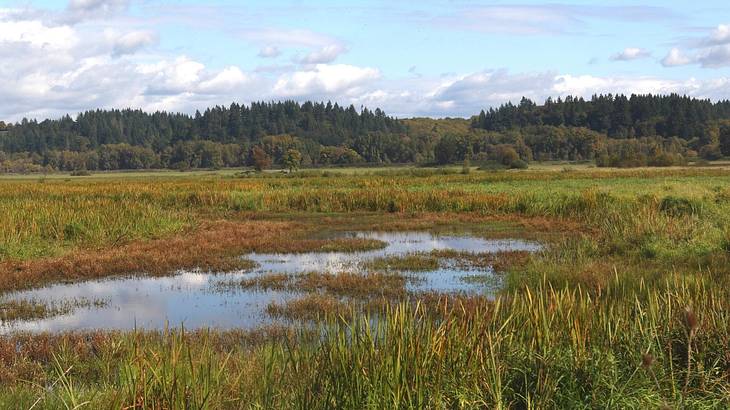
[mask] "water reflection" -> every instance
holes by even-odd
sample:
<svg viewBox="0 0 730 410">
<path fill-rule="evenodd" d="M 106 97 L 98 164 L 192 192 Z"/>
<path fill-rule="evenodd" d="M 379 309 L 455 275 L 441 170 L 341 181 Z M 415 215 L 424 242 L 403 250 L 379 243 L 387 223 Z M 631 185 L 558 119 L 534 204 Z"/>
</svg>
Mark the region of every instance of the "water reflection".
<svg viewBox="0 0 730 410">
<path fill-rule="evenodd" d="M 211 327 L 223 329 L 236 328 L 255 328 L 273 321 L 263 313 L 270 302 L 280 303 L 299 295 L 291 292 L 246 290 L 242 289 L 221 292 L 219 284 L 246 277 L 275 273 L 336 272 L 359 272 L 363 270 L 362 263 L 376 258 L 388 256 L 402 256 L 410 253 L 443 250 L 480 253 L 517 250 L 536 251 L 541 247 L 536 243 L 516 240 L 491 240 L 473 237 L 442 236 L 421 232 L 381 233 L 370 232 L 349 234 L 354 237 L 380 240 L 388 244 L 384 249 L 352 253 L 330 252 L 298 254 L 254 254 L 243 256 L 260 264 L 253 272 L 233 272 L 222 274 L 185 271 L 166 277 L 128 277 L 55 285 L 38 289 L 4 295 L 1 300 L 39 300 L 51 303 L 77 298 L 102 299 L 109 302 L 104 305 L 80 308 L 68 314 L 44 319 L 0 324 L 0 334 L 16 331 L 48 332 L 97 329 L 160 329 L 166 326 L 193 328 Z M 464 276 L 485 275 L 484 270 L 474 270 L 445 266 L 431 272 L 419 273 L 424 280 L 408 286 L 411 291 L 435 290 L 443 292 L 472 291 L 480 286 L 463 281 Z"/>
</svg>

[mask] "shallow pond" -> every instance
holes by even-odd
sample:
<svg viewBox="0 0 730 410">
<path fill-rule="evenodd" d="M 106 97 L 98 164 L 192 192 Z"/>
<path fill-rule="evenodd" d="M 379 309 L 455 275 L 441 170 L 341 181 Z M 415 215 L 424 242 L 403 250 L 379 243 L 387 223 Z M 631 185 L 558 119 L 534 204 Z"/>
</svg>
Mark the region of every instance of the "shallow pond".
<svg viewBox="0 0 730 410">
<path fill-rule="evenodd" d="M 157 329 L 184 326 L 190 329 L 208 327 L 223 329 L 236 328 L 253 328 L 273 322 L 264 311 L 271 302 L 280 303 L 300 295 L 295 292 L 227 288 L 225 292 L 220 285 L 241 279 L 276 273 L 293 274 L 311 272 L 364 272 L 363 263 L 382 257 L 400 256 L 442 250 L 476 253 L 488 253 L 508 251 L 537 251 L 541 246 L 534 242 L 518 240 L 491 240 L 468 236 L 448 236 L 422 232 L 369 232 L 347 234 L 353 237 L 380 240 L 387 244 L 383 249 L 358 252 L 319 252 L 299 254 L 252 254 L 242 256 L 257 263 L 255 270 L 213 274 L 202 272 L 182 271 L 173 276 L 159 277 L 142 276 L 104 279 L 71 284 L 59 284 L 43 288 L 7 294 L 0 297 L 0 301 L 31 300 L 47 303 L 58 303 L 79 298 L 97 300 L 103 303 L 78 308 L 67 314 L 37 320 L 21 321 L 0 324 L 0 333 L 19 331 L 58 331 L 104 329 Z M 414 273 L 421 279 L 409 285 L 409 291 L 468 292 L 492 292 L 495 288 L 482 282 L 465 281 L 464 278 L 489 275 L 489 271 L 444 264 L 434 271 Z"/>
</svg>

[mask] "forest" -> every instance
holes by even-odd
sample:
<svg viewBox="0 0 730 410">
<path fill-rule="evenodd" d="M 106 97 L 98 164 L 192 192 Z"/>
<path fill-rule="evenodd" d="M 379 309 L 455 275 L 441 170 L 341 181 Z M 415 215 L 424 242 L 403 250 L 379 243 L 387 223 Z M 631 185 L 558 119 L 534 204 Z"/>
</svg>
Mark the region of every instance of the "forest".
<svg viewBox="0 0 730 410">
<path fill-rule="evenodd" d="M 216 106 L 191 115 L 163 112 L 147 113 L 138 109 L 85 111 L 74 118 L 68 115 L 56 120 L 24 120 L 13 124 L 0 123 L 0 172 L 32 172 L 168 168 L 181 169 L 253 166 L 257 168 L 409 163 L 423 165 L 442 165 L 469 162 L 521 169 L 532 161 L 595 161 L 598 166 L 632 167 L 680 165 L 695 159 L 716 160 L 730 155 L 730 101 L 713 102 L 674 94 L 666 95 L 596 95 L 589 100 L 575 97 L 547 99 L 542 106 L 524 97 L 517 106 L 510 103 L 481 112 L 470 119 L 399 119 L 389 116 L 380 109 L 346 107 L 330 102 L 254 102 L 249 105 Z"/>
</svg>

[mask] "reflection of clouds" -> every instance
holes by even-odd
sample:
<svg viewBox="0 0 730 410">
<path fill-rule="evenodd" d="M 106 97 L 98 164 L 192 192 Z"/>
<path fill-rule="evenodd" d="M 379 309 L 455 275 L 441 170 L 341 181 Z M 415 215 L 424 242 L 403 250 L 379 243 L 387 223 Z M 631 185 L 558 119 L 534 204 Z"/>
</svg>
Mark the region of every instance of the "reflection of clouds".
<svg viewBox="0 0 730 410">
<path fill-rule="evenodd" d="M 288 292 L 249 290 L 230 292 L 215 292 L 213 284 L 220 281 L 250 277 L 251 273 L 240 271 L 215 275 L 198 271 L 180 271 L 174 276 L 152 277 L 145 276 L 104 279 L 72 284 L 60 284 L 38 289 L 7 294 L 4 300 L 40 300 L 50 303 L 81 298 L 107 300 L 109 305 L 99 308 L 79 308 L 67 315 L 0 326 L 0 334 L 12 331 L 50 332 L 80 329 L 117 329 L 178 327 L 182 324 L 189 328 L 213 327 L 226 328 L 248 328 L 258 326 L 271 321 L 262 313 L 270 302 L 280 303 L 296 295 Z M 247 257 L 260 265 L 253 274 L 321 272 L 357 272 L 362 262 L 385 256 L 398 256 L 435 250 L 451 250 L 477 253 L 516 250 L 536 251 L 541 248 L 539 244 L 517 240 L 490 240 L 472 237 L 440 236 L 425 232 L 370 232 L 352 234 L 357 238 L 381 240 L 388 245 L 383 249 L 349 253 L 343 252 L 320 252 L 300 254 L 252 254 Z M 473 290 L 475 286 L 462 282 L 461 277 L 474 273 L 454 268 L 446 268 L 419 274 L 424 281 L 408 285 L 411 291 L 434 290 L 444 292 L 456 292 Z"/>
</svg>

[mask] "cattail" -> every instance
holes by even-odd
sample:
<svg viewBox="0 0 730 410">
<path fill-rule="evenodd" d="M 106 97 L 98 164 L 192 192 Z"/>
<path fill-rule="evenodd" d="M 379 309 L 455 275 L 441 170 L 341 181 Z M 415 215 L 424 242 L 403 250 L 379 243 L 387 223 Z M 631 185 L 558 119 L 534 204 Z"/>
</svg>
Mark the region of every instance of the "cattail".
<svg viewBox="0 0 730 410">
<path fill-rule="evenodd" d="M 649 353 L 646 353 L 642 355 L 642 367 L 646 369 L 651 368 L 654 363 L 655 359 L 653 355 Z"/>
<path fill-rule="evenodd" d="M 698 327 L 698 319 L 692 308 L 689 307 L 685 309 L 685 321 L 687 326 L 691 332 L 695 332 Z"/>
</svg>

